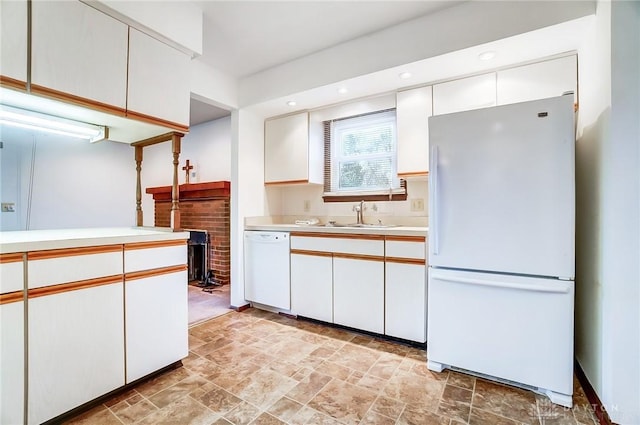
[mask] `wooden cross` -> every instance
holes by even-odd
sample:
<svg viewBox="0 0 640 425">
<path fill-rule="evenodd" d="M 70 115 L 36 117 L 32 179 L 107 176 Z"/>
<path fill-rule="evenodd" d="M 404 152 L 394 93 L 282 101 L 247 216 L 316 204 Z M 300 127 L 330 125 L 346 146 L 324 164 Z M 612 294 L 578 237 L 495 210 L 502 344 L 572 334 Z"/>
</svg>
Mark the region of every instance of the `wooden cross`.
<svg viewBox="0 0 640 425">
<path fill-rule="evenodd" d="M 186 159 L 186 164 L 183 168 L 182 166 L 182 170 L 184 170 L 186 174 L 186 184 L 189 184 L 190 182 L 190 169 L 191 171 L 194 167 L 191 165 L 190 164 L 190 160 Z"/>
</svg>

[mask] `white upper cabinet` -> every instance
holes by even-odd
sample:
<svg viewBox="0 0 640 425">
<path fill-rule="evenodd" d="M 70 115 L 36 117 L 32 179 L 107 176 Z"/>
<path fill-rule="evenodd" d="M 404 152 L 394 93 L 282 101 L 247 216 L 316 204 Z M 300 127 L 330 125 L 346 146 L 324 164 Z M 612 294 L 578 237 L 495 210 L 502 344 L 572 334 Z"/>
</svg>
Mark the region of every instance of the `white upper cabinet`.
<svg viewBox="0 0 640 425">
<path fill-rule="evenodd" d="M 504 70 L 497 72 L 497 104 L 501 105 L 559 96 L 568 91 L 573 91 L 577 100 L 577 59 L 575 55 L 560 58 Z"/>
<path fill-rule="evenodd" d="M 190 103 L 190 94 L 189 57 L 185 54 L 133 28 L 130 27 L 129 52 L 128 97 L 127 114 L 133 118 L 144 119 L 151 119 L 155 118 L 166 121 L 165 124 L 178 129 L 183 126 L 188 128 Z"/>
<path fill-rule="evenodd" d="M 127 25 L 78 1 L 52 2 L 35 0 L 32 4 L 32 67 L 31 72 L 32 90 L 38 93 L 39 86 L 115 107 L 124 112 L 126 104 L 127 60 Z"/>
<path fill-rule="evenodd" d="M 496 73 L 489 73 L 447 82 L 439 84 L 433 85 L 433 115 L 437 115 L 496 106 Z"/>
<path fill-rule="evenodd" d="M 275 184 L 310 183 L 322 184 L 323 180 L 322 173 L 322 145 L 319 140 L 311 139 L 309 129 L 309 116 L 307 112 L 303 112 L 275 119 L 265 120 L 265 183 Z"/>
<path fill-rule="evenodd" d="M 20 0 L 18 1 L 4 1 L 0 2 L 0 75 L 26 84 L 27 78 L 27 0 Z"/>
<path fill-rule="evenodd" d="M 397 92 L 396 107 L 397 131 L 397 172 L 400 177 L 422 176 L 427 174 L 429 161 L 428 126 L 428 117 L 432 115 L 432 86 Z"/>
</svg>

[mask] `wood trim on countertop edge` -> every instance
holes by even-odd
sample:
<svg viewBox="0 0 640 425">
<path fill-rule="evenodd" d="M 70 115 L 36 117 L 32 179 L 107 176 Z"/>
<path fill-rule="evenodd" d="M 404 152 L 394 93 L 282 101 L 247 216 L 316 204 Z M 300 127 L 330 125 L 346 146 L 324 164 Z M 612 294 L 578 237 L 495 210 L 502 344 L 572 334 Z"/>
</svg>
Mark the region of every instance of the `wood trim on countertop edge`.
<svg viewBox="0 0 640 425">
<path fill-rule="evenodd" d="M 408 242 L 412 242 L 425 243 L 426 241 L 426 237 L 424 236 L 404 236 L 386 235 L 385 238 L 386 241 Z"/>
<path fill-rule="evenodd" d="M 125 282 L 158 276 L 162 275 L 175 273 L 185 271 L 188 269 L 188 265 L 184 264 L 182 265 L 172 266 L 140 271 L 125 273 Z"/>
<path fill-rule="evenodd" d="M 304 184 L 308 184 L 309 183 L 308 179 L 306 180 L 286 180 L 282 181 L 266 182 L 264 184 L 265 186 L 286 185 Z"/>
<path fill-rule="evenodd" d="M 385 235 L 377 234 L 363 234 L 341 233 L 333 233 L 311 232 L 300 232 L 292 231 L 289 236 L 304 237 L 312 237 L 331 238 L 354 239 L 373 240 L 377 240 L 384 241 Z"/>
<path fill-rule="evenodd" d="M 382 256 L 374 255 L 356 254 L 334 252 L 333 255 L 334 258 L 339 258 L 359 260 L 374 261 L 384 262 L 386 257 Z"/>
<path fill-rule="evenodd" d="M 115 275 L 66 283 L 28 289 L 27 294 L 28 298 L 31 299 L 39 297 L 53 295 L 78 290 L 107 285 L 112 284 L 123 283 L 123 274 Z"/>
<path fill-rule="evenodd" d="M 574 358 L 574 369 L 577 379 L 581 385 L 589 402 L 588 408 L 591 409 L 601 425 L 614 425 L 605 407 L 592 386 L 578 361 Z"/>
<path fill-rule="evenodd" d="M 403 178 L 408 177 L 408 178 L 415 177 L 426 177 L 430 174 L 429 173 L 428 171 L 417 171 L 413 172 L 407 172 L 399 173 L 397 174 L 399 178 Z"/>
<path fill-rule="evenodd" d="M 0 86 L 12 89 L 15 89 L 26 92 L 27 88 L 27 83 L 24 81 L 16 79 L 2 75 L 0 75 Z"/>
<path fill-rule="evenodd" d="M 122 117 L 126 117 L 126 111 L 124 108 L 111 105 L 90 99 L 45 87 L 32 83 L 30 91 L 33 94 L 43 97 L 45 97 L 84 107 L 101 112 Z"/>
<path fill-rule="evenodd" d="M 323 251 L 304 250 L 296 249 L 290 249 L 290 254 L 308 255 L 311 256 L 329 257 L 333 257 L 333 252 Z"/>
<path fill-rule="evenodd" d="M 17 302 L 25 300 L 24 299 L 24 292 L 25 291 L 21 290 L 20 291 L 16 291 L 2 294 L 0 294 L 0 305 L 8 304 Z"/>
<path fill-rule="evenodd" d="M 31 251 L 27 253 L 27 260 L 30 261 L 64 257 L 86 255 L 120 252 L 122 251 L 122 244 L 113 245 L 93 246 L 87 247 L 67 248 L 38 251 Z"/>
<path fill-rule="evenodd" d="M 124 244 L 124 251 L 131 250 L 148 249 L 155 248 L 175 246 L 180 246 L 188 244 L 186 239 L 177 239 L 175 240 L 154 241 L 148 242 L 140 242 L 128 243 Z"/>
<path fill-rule="evenodd" d="M 24 253 L 20 252 L 21 253 L 12 253 L 0 254 L 0 264 L 10 263 L 17 262 L 21 262 L 23 261 Z"/>
<path fill-rule="evenodd" d="M 189 126 L 186 124 L 182 124 L 167 120 L 155 117 L 131 110 L 126 110 L 126 117 L 132 119 L 143 122 L 156 125 L 178 131 L 185 134 L 189 132 Z"/>
<path fill-rule="evenodd" d="M 423 259 L 412 258 L 402 257 L 385 257 L 386 262 L 403 264 L 420 265 L 426 265 L 426 261 L 423 257 Z"/>
</svg>

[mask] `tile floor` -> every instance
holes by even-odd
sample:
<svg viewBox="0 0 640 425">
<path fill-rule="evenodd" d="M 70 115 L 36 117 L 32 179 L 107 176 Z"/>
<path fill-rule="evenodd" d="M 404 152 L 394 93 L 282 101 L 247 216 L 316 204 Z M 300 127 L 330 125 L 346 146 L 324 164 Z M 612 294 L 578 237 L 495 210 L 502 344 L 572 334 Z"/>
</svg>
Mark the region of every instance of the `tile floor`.
<svg viewBox="0 0 640 425">
<path fill-rule="evenodd" d="M 545 398 L 526 391 L 501 385 L 455 372 L 431 373 L 426 367 L 426 351 L 346 331 L 253 309 L 241 313 L 232 312 L 190 328 L 190 356 L 183 361 L 183 366 L 144 383 L 71 420 L 72 424 L 242 424 L 262 425 L 343 424 L 419 425 L 432 424 L 596 424 L 582 389 L 576 380 L 573 410 L 553 406 Z"/>
</svg>

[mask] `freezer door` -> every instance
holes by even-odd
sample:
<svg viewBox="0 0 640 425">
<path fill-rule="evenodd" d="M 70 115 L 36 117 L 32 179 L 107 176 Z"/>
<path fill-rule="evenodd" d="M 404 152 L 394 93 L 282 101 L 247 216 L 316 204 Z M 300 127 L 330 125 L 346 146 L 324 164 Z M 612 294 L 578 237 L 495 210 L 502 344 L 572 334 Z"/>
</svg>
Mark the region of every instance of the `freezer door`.
<svg viewBox="0 0 640 425">
<path fill-rule="evenodd" d="M 554 98 L 446 115 L 429 117 L 431 157 L 430 176 L 430 243 L 429 264 L 442 267 L 570 278 L 574 277 L 574 218 L 575 214 L 574 129 L 573 96 L 563 96 Z"/>
<path fill-rule="evenodd" d="M 430 362 L 457 367 L 571 396 L 573 387 L 573 335 L 574 283 L 570 281 L 444 270 L 429 268 L 429 279 L 427 355 Z"/>
</svg>

